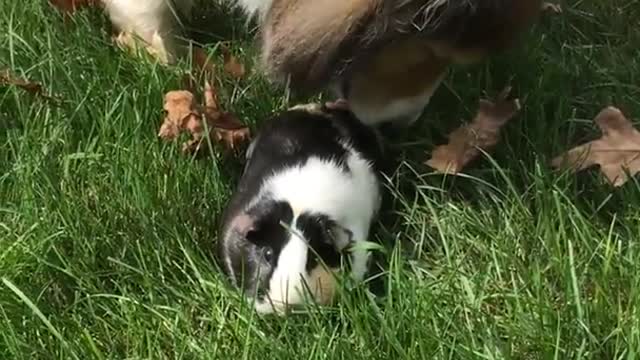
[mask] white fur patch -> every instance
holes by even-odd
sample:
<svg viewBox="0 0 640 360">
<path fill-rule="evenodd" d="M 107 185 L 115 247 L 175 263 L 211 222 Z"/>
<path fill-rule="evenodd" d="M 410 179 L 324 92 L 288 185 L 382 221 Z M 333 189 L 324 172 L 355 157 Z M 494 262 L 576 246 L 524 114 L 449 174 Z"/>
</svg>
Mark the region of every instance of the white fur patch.
<svg viewBox="0 0 640 360">
<path fill-rule="evenodd" d="M 163 35 L 172 30 L 171 27 L 176 17 L 169 0 L 103 0 L 107 10 L 113 23 L 118 26 L 121 30 L 135 33 L 150 43 L 153 32 L 157 32 Z M 193 5 L 193 0 L 176 0 L 175 3 L 177 9 L 185 14 L 189 13 Z"/>
<path fill-rule="evenodd" d="M 367 241 L 370 225 L 379 208 L 381 199 L 378 181 L 370 163 L 346 146 L 351 152 L 346 160 L 351 172 L 345 172 L 335 162 L 312 157 L 303 165 L 287 169 L 274 175 L 265 181 L 263 192 L 269 192 L 274 199 L 289 201 L 294 213 L 294 221 L 301 213 L 308 211 L 326 214 L 336 221 L 339 225 L 352 232 L 354 242 Z M 307 289 L 312 292 L 311 296 L 318 302 L 325 303 L 332 295 L 335 284 L 329 283 L 335 280 L 325 274 L 312 277 L 305 269 L 309 248 L 305 240 L 300 238 L 301 234 L 294 226 L 289 241 L 280 254 L 278 264 L 269 283 L 268 299 L 261 303 L 256 303 L 256 310 L 262 313 L 269 313 L 273 311 L 282 311 L 285 306 L 304 303 Z M 352 277 L 357 280 L 362 280 L 366 273 L 370 255 L 368 251 L 359 251 L 352 254 Z M 348 246 L 348 242 L 344 241 L 338 247 Z M 315 268 L 311 273 L 318 272 Z"/>
<path fill-rule="evenodd" d="M 274 271 L 269 282 L 269 287 L 268 298 L 264 303 L 255 305 L 259 312 L 268 312 L 271 304 L 277 308 L 283 308 L 290 304 L 298 304 L 304 301 L 305 288 L 303 286 L 304 282 L 308 279 L 304 271 L 307 260 L 308 247 L 304 240 L 293 234 L 291 234 L 287 243 L 282 249 L 279 258 L 279 265 Z"/>
</svg>

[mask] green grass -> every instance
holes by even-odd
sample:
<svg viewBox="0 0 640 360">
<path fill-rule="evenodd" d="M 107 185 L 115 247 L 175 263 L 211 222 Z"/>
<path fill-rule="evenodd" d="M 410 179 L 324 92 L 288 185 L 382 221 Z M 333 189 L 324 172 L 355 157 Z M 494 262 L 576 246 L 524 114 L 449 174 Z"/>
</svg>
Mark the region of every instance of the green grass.
<svg viewBox="0 0 640 360">
<path fill-rule="evenodd" d="M 476 66 L 455 69 L 438 93 L 419 125 L 392 139 L 401 162 L 387 183 L 389 200 L 372 239 L 386 244 L 384 258 L 387 270 L 382 297 L 373 298 L 360 288 L 346 294 L 337 306 L 287 318 L 258 318 L 227 285 L 212 259 L 218 217 L 237 180 L 242 164 L 230 157 L 217 154 L 199 161 L 180 154 L 179 144 L 161 142 L 155 137 L 162 118 L 162 94 L 179 86 L 182 67 L 166 68 L 128 56 L 110 45 L 106 19 L 97 11 L 83 12 L 68 24 L 42 0 L 0 1 L 0 66 L 41 83 L 62 100 L 52 103 L 10 86 L 0 90 L 0 359 L 155 359 L 159 358 L 288 359 L 637 359 L 640 355 L 640 187 L 637 179 L 613 191 L 594 170 L 574 176 L 549 170 L 550 157 L 599 134 L 590 119 L 609 103 L 622 108 L 630 117 L 640 118 L 640 1 L 569 1 L 562 16 L 545 17 L 516 50 Z M 525 106 L 521 115 L 509 125 L 497 151 L 470 167 L 465 178 L 443 178 L 421 164 L 446 133 L 472 114 L 483 91 L 495 94 L 510 80 Z M 272 112 L 287 106 L 285 92 L 267 83 L 258 73 L 239 81 L 220 77 L 222 103 L 254 127 Z M 233 39 L 236 49 L 250 65 L 255 51 L 239 17 L 225 23 L 219 15 L 200 21 L 218 29 L 206 36 Z"/>
</svg>

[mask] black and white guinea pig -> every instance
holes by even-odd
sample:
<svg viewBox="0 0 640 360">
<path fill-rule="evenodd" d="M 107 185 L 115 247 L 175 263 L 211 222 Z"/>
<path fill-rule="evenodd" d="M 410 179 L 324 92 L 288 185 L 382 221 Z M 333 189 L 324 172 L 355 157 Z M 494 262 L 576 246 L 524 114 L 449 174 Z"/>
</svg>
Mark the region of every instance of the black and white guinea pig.
<svg viewBox="0 0 640 360">
<path fill-rule="evenodd" d="M 381 204 L 380 163 L 383 152 L 380 139 L 375 130 L 362 124 L 348 111 L 328 108 L 318 104 L 307 104 L 294 107 L 276 116 L 264 124 L 247 151 L 247 162 L 238 186 L 225 211 L 218 239 L 218 253 L 224 270 L 234 285 L 242 290 L 249 299 L 254 301 L 258 313 L 281 313 L 289 308 L 310 301 L 323 305 L 331 303 L 334 297 L 336 276 L 332 273 L 340 270 L 341 254 L 354 243 L 368 241 L 369 230 Z M 355 281 L 363 280 L 368 271 L 371 253 L 363 247 L 353 247 L 347 258 L 351 276 Z"/>
</svg>

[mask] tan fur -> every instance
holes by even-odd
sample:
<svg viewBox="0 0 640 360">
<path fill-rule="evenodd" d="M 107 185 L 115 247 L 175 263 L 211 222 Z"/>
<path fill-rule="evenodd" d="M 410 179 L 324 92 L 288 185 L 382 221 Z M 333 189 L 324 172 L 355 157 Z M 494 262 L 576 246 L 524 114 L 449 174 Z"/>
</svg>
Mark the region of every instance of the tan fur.
<svg viewBox="0 0 640 360">
<path fill-rule="evenodd" d="M 392 44 L 386 47 L 380 52 L 366 65 L 352 73 L 349 92 L 345 94 L 349 101 L 352 110 L 364 123 L 375 124 L 385 121 L 400 120 L 406 123 L 415 120 L 438 87 L 447 70 L 451 60 L 439 56 L 425 43 L 414 38 Z"/>
<path fill-rule="evenodd" d="M 275 0 L 263 23 L 263 59 L 266 70 L 278 80 L 283 81 L 290 75 L 294 87 L 307 88 L 322 87 L 335 75 L 339 75 L 347 63 L 359 64 L 389 42 L 415 36 L 433 44 L 441 57 L 451 57 L 462 62 L 477 61 L 490 53 L 512 46 L 514 41 L 534 20 L 540 12 L 542 0 L 327 0 L 323 1 L 307 0 Z"/>
<path fill-rule="evenodd" d="M 336 285 L 336 273 L 338 269 L 325 268 L 324 266 L 318 266 L 312 270 L 309 276 L 309 284 L 308 282 L 309 289 L 313 295 L 315 301 L 320 305 L 330 305 L 335 301 Z"/>
<path fill-rule="evenodd" d="M 319 85 L 328 80 L 325 76 L 327 67 L 332 65 L 329 57 L 317 55 L 322 53 L 329 54 L 338 52 L 345 36 L 355 30 L 358 19 L 362 19 L 375 12 L 381 0 L 341 0 L 337 1 L 283 0 L 274 0 L 272 9 L 268 12 L 263 30 L 262 59 L 267 72 L 275 75 L 281 81 L 285 81 L 288 76 L 293 77 L 292 81 L 296 82 L 298 77 L 305 82 L 305 86 Z M 289 70 L 284 74 L 279 70 L 285 68 Z"/>
<path fill-rule="evenodd" d="M 521 33 L 530 27 L 540 13 L 542 0 L 278 0 L 274 0 L 272 8 L 264 18 L 262 60 L 266 71 L 275 80 L 289 83 L 294 91 L 313 92 L 325 89 L 335 83 L 348 83 L 348 94 L 344 94 L 350 103 L 355 105 L 355 113 L 364 121 L 366 116 L 374 116 L 387 107 L 406 107 L 407 117 L 416 117 L 416 102 L 428 100 L 437 87 L 450 64 L 467 64 L 480 61 L 490 55 L 514 46 Z M 399 104 L 405 98 L 409 104 Z M 387 113 L 399 112 L 393 109 Z"/>
<path fill-rule="evenodd" d="M 379 53 L 365 66 L 354 73 L 350 91 L 367 97 L 373 102 L 386 102 L 391 97 L 409 97 L 414 96 L 423 91 L 425 87 L 434 82 L 447 68 L 450 62 L 449 60 L 438 56 L 422 41 L 414 38 L 403 41 L 399 41 L 386 47 Z"/>
</svg>

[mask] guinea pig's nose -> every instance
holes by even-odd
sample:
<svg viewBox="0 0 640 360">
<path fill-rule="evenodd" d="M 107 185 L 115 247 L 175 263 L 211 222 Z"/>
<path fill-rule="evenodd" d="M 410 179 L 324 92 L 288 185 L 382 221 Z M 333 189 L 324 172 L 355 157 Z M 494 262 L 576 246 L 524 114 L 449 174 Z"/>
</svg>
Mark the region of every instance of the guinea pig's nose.
<svg viewBox="0 0 640 360">
<path fill-rule="evenodd" d="M 251 255 L 247 257 L 246 270 L 245 275 L 241 281 L 241 286 L 247 294 L 252 297 L 263 298 L 266 293 L 269 286 L 269 280 L 272 274 L 274 266 L 274 262 L 276 261 L 275 251 L 269 247 L 264 247 L 252 246 L 250 251 Z"/>
</svg>

